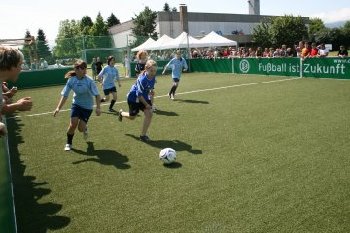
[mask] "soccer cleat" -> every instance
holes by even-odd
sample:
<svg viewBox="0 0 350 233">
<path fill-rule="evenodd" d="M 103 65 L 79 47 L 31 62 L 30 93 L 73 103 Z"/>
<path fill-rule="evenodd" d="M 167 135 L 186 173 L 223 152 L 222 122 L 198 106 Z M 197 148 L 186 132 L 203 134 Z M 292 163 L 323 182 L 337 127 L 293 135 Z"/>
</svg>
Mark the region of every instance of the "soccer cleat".
<svg viewBox="0 0 350 233">
<path fill-rule="evenodd" d="M 105 98 L 103 98 L 102 97 L 101 102 L 106 102 Z"/>
<path fill-rule="evenodd" d="M 150 141 L 150 138 L 146 135 L 140 135 L 140 137 L 139 137 L 141 141 L 145 142 Z"/>
<path fill-rule="evenodd" d="M 83 136 L 84 140 L 87 140 L 88 138 L 88 129 L 86 125 L 85 131 L 84 129 Z"/>
<path fill-rule="evenodd" d="M 114 109 L 111 108 L 107 111 L 112 112 L 114 112 L 112 113 L 116 112 Z"/>
<path fill-rule="evenodd" d="M 70 151 L 72 149 L 72 145 L 70 144 L 66 144 L 64 150 L 66 151 Z"/>
<path fill-rule="evenodd" d="M 174 96 L 175 95 L 171 94 L 170 99 L 173 100 L 174 100 Z"/>
<path fill-rule="evenodd" d="M 121 122 L 123 117 L 122 114 L 123 110 L 121 109 L 120 108 L 118 116 L 118 120 Z"/>
</svg>

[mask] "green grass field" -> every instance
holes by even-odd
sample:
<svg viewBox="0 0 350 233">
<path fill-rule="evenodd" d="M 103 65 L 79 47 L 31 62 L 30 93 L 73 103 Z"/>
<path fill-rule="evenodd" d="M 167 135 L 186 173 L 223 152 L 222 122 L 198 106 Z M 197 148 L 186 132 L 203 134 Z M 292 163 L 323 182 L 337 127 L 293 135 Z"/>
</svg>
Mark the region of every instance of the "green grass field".
<svg viewBox="0 0 350 233">
<path fill-rule="evenodd" d="M 158 98 L 154 101 L 159 110 L 154 116 L 149 132 L 152 142 L 146 144 L 138 140 L 143 119 L 142 115 L 133 121 L 118 122 L 116 115 L 107 112 L 108 105 L 102 106 L 103 114 L 98 117 L 94 115 L 89 120 L 89 140 L 85 142 L 81 134 L 76 133 L 73 143 L 74 151 L 64 152 L 69 116 L 70 101 L 63 107 L 68 111 L 61 111 L 55 119 L 52 114 L 60 97 L 61 86 L 18 91 L 18 97 L 31 96 L 35 104 L 31 112 L 23 112 L 8 120 L 12 169 L 15 188 L 15 200 L 19 232 L 145 232 L 349 232 L 350 226 L 350 132 L 350 82 L 346 80 L 316 79 L 288 79 L 284 77 L 246 76 L 227 74 L 195 73 L 183 75 L 176 100 L 172 101 L 166 96 L 172 82 L 169 76 L 159 77 L 156 88 Z M 174 148 L 177 152 L 177 162 L 168 168 L 158 160 L 159 150 L 166 147 Z M 135 79 L 124 79 L 119 94 L 119 101 L 114 109 L 126 109 L 125 96 Z"/>
</svg>

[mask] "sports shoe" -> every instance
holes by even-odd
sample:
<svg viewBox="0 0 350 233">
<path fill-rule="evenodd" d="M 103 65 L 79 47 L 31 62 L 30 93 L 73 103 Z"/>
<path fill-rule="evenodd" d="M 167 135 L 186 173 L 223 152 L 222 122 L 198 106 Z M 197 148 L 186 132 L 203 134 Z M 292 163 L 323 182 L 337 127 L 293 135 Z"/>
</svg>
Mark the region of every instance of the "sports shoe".
<svg viewBox="0 0 350 233">
<path fill-rule="evenodd" d="M 66 151 L 70 151 L 72 149 L 72 145 L 70 144 L 66 144 L 64 150 Z"/>
<path fill-rule="evenodd" d="M 87 140 L 88 138 L 88 129 L 86 125 L 85 131 L 84 129 L 83 136 L 84 140 Z"/>
<path fill-rule="evenodd" d="M 107 111 L 112 112 L 113 112 L 113 113 L 117 111 L 111 108 Z"/>
<path fill-rule="evenodd" d="M 121 122 L 123 117 L 122 114 L 123 110 L 121 109 L 120 108 L 118 116 L 118 120 Z"/>
<path fill-rule="evenodd" d="M 150 141 L 150 138 L 146 135 L 140 135 L 140 137 L 139 137 L 141 141 L 145 142 Z"/>
<path fill-rule="evenodd" d="M 170 96 L 171 101 L 172 100 L 174 100 L 174 95 L 172 93 Z"/>
</svg>

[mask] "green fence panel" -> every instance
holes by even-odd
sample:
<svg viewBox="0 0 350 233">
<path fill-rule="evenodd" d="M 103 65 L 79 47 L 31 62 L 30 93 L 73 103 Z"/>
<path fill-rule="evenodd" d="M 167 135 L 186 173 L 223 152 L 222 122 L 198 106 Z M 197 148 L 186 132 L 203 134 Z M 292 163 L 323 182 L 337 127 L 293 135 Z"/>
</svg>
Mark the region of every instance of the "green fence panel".
<svg viewBox="0 0 350 233">
<path fill-rule="evenodd" d="M 162 72 L 165 66 L 169 61 L 167 60 L 158 60 L 157 63 L 158 66 L 157 71 L 157 75 L 160 75 Z M 131 73 L 131 77 L 135 77 L 136 79 L 136 74 L 135 70 L 136 62 L 131 62 L 130 65 Z"/>
<path fill-rule="evenodd" d="M 331 58 L 309 58 L 304 60 L 303 63 L 303 77 L 322 78 L 327 78 L 346 79 L 350 79 L 350 58 L 333 58 L 329 57 Z"/>
<path fill-rule="evenodd" d="M 191 72 L 207 72 L 226 73 L 232 73 L 232 59 L 191 59 L 190 62 L 190 68 Z"/>
<path fill-rule="evenodd" d="M 300 76 L 300 67 L 301 67 L 299 58 L 241 58 L 234 58 L 234 73 L 245 74 L 254 74 L 267 75 L 290 76 Z"/>
<path fill-rule="evenodd" d="M 16 225 L 14 209 L 12 190 L 11 177 L 8 158 L 7 147 L 6 139 L 2 138 L 0 140 L 0 232 L 9 233 L 16 232 Z"/>
<path fill-rule="evenodd" d="M 67 80 L 63 76 L 69 71 L 74 69 L 71 67 L 66 67 L 68 68 L 52 69 L 45 70 L 31 71 L 22 71 L 20 74 L 18 79 L 16 83 L 10 83 L 10 86 L 16 86 L 21 89 L 25 88 L 29 88 L 45 86 L 49 86 L 65 84 Z"/>
</svg>

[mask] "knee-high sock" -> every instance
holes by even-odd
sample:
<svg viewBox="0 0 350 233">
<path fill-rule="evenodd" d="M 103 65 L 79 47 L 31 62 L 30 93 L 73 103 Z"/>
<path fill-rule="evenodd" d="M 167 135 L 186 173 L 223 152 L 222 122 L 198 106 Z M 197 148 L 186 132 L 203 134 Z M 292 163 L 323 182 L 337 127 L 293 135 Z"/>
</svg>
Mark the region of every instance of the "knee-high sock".
<svg viewBox="0 0 350 233">
<path fill-rule="evenodd" d="M 67 144 L 68 144 L 72 145 L 72 141 L 74 136 L 74 134 L 68 134 L 67 132 Z"/>
<path fill-rule="evenodd" d="M 110 109 L 112 109 L 116 101 L 117 100 L 113 100 L 112 98 L 109 108 Z"/>
<path fill-rule="evenodd" d="M 169 93 L 169 94 L 173 94 L 174 95 L 177 88 L 177 86 L 173 85 Z"/>
</svg>

